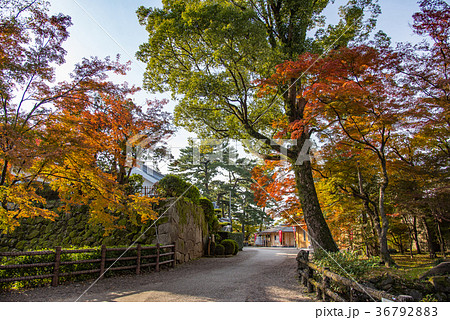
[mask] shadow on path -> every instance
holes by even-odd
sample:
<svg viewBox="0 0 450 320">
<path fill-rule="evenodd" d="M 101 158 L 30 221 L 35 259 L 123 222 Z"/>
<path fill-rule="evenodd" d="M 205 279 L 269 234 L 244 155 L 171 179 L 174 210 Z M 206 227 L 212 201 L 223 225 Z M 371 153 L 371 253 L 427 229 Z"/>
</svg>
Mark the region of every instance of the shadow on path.
<svg viewBox="0 0 450 320">
<path fill-rule="evenodd" d="M 203 258 L 180 265 L 173 269 L 165 270 L 158 273 L 150 273 L 137 276 L 130 275 L 99 280 L 79 301 L 153 301 L 164 302 L 229 301 L 237 302 L 248 301 L 314 301 L 304 294 L 304 288 L 297 282 L 295 256 L 299 250 L 291 248 L 245 248 L 236 256 L 225 258 Z M 87 281 L 54 287 L 38 288 L 21 292 L 3 293 L 0 297 L 0 301 L 75 301 L 94 281 Z"/>
</svg>

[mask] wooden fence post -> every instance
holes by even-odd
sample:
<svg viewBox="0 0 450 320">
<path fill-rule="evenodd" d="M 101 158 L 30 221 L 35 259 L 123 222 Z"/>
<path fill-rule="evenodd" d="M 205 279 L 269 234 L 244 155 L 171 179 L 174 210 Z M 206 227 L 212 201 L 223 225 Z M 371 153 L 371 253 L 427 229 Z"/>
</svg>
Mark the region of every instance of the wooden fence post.
<svg viewBox="0 0 450 320">
<path fill-rule="evenodd" d="M 57 285 L 58 287 L 59 275 L 59 271 L 61 259 L 61 248 L 62 247 L 59 246 L 55 247 L 55 261 L 53 275 L 52 282 L 52 286 L 56 287 Z"/>
<path fill-rule="evenodd" d="M 322 293 L 322 300 L 325 301 L 329 301 L 330 299 L 328 297 L 326 293 L 326 290 L 329 289 L 330 280 L 324 273 L 322 279 L 322 286 L 323 284 Z M 324 269 L 325 271 L 329 271 L 329 268 L 325 267 Z"/>
<path fill-rule="evenodd" d="M 173 258 L 172 267 L 175 268 L 176 264 L 176 242 L 174 242 L 173 245 Z"/>
<path fill-rule="evenodd" d="M 305 274 L 305 272 L 304 270 L 301 276 L 302 278 L 302 283 L 304 287 L 307 287 L 308 285 L 308 280 Z"/>
<path fill-rule="evenodd" d="M 319 300 L 323 299 L 322 298 L 322 290 L 320 286 L 320 282 L 317 282 L 316 291 L 317 289 L 316 294 L 316 298 Z"/>
<path fill-rule="evenodd" d="M 136 270 L 136 274 L 138 275 L 140 274 L 141 260 L 141 244 L 137 244 L 136 250 L 137 252 Z"/>
<path fill-rule="evenodd" d="M 101 247 L 101 255 L 100 272 L 100 278 L 102 278 L 105 271 L 106 255 L 106 247 L 107 246 L 103 245 Z"/>
<path fill-rule="evenodd" d="M 158 243 L 157 242 L 156 247 L 157 252 L 156 256 L 157 254 L 156 259 L 156 272 L 159 272 L 159 268 L 160 256 L 160 244 Z"/>
<path fill-rule="evenodd" d="M 313 286 L 313 285 L 310 281 L 313 277 L 313 269 L 306 265 L 306 269 L 307 281 L 307 291 L 308 293 L 312 293 L 314 291 Z"/>
<path fill-rule="evenodd" d="M 207 251 L 207 255 L 210 256 L 211 254 L 210 250 L 211 248 L 211 237 L 208 237 Z"/>
</svg>

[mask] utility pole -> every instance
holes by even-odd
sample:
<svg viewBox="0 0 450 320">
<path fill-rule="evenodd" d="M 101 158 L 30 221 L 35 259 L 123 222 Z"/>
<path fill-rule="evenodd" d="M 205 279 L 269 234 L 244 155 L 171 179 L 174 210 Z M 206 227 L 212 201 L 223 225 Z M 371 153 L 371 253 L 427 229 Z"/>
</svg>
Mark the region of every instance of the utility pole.
<svg viewBox="0 0 450 320">
<path fill-rule="evenodd" d="M 230 189 L 229 196 L 229 212 L 230 228 L 230 232 L 233 232 L 232 222 L 231 209 L 231 197 L 232 193 Z"/>
</svg>

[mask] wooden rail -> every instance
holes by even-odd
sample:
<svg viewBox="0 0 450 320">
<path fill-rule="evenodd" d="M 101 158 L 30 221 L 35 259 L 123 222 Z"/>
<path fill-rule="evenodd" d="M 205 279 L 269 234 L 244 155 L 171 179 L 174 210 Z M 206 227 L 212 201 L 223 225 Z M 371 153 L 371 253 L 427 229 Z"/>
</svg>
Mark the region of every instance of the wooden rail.
<svg viewBox="0 0 450 320">
<path fill-rule="evenodd" d="M 374 299 L 380 301 L 386 299 L 391 301 L 406 302 L 413 301 L 412 297 L 408 295 L 402 295 L 396 296 L 383 291 L 373 289 L 362 285 L 354 281 L 331 272 L 328 268 L 323 268 L 314 264 L 309 261 L 309 251 L 301 250 L 298 254 L 296 259 L 298 265 L 297 269 L 300 281 L 307 289 L 309 293 L 316 291 L 318 299 L 325 301 L 330 301 L 330 300 L 342 302 L 353 301 L 358 301 L 357 292 L 371 300 Z M 330 284 L 332 280 L 336 284 L 349 288 L 348 289 L 348 297 L 344 297 L 340 294 L 332 290 Z M 313 276 L 319 277 L 319 281 L 315 280 Z"/>
<path fill-rule="evenodd" d="M 155 267 L 155 271 L 159 271 L 161 265 L 169 264 L 174 268 L 176 263 L 175 256 L 175 244 L 168 245 L 142 246 L 139 243 L 136 247 L 108 248 L 104 245 L 97 249 L 63 249 L 57 246 L 55 250 L 14 252 L 0 252 L 0 257 L 41 256 L 49 256 L 54 255 L 54 261 L 52 262 L 13 264 L 0 264 L 0 270 L 17 270 L 25 268 L 32 268 L 53 267 L 53 273 L 31 275 L 7 278 L 0 278 L 0 283 L 45 279 L 52 278 L 52 286 L 57 286 L 61 277 L 65 277 L 86 274 L 97 273 L 101 279 L 107 271 L 131 270 L 134 269 L 137 275 L 141 273 L 142 268 L 147 267 Z M 92 259 L 62 261 L 61 256 L 67 254 L 96 252 L 100 251 L 100 258 Z M 95 268 L 83 270 L 67 272 L 61 272 L 61 267 L 69 265 L 82 265 L 85 264 L 98 264 Z M 107 258 L 107 252 L 122 252 L 123 254 L 130 251 L 136 251 L 136 256 L 120 256 L 116 258 Z M 114 264 L 120 261 L 135 261 L 135 264 L 124 266 L 118 266 L 114 267 Z M 155 253 L 148 255 L 142 255 L 143 250 L 151 250 Z M 156 261 L 149 263 L 141 263 L 146 259 L 153 259 Z M 170 257 L 162 262 L 159 257 Z M 107 268 L 107 262 L 111 265 Z"/>
</svg>

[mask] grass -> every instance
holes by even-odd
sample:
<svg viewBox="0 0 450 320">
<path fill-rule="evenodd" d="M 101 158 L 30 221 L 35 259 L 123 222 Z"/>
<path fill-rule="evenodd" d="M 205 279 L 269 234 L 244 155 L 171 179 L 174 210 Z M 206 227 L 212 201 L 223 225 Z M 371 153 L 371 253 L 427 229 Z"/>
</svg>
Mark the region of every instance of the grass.
<svg viewBox="0 0 450 320">
<path fill-rule="evenodd" d="M 409 254 L 395 254 L 391 255 L 394 260 L 397 264 L 399 268 L 389 268 L 381 266 L 371 271 L 371 277 L 388 273 L 388 274 L 408 280 L 413 281 L 419 279 L 424 273 L 445 260 L 443 259 L 442 255 L 441 255 L 434 259 L 430 258 L 428 253 L 423 254 L 414 254 L 412 259 Z M 444 261 L 450 261 L 448 258 Z"/>
</svg>

